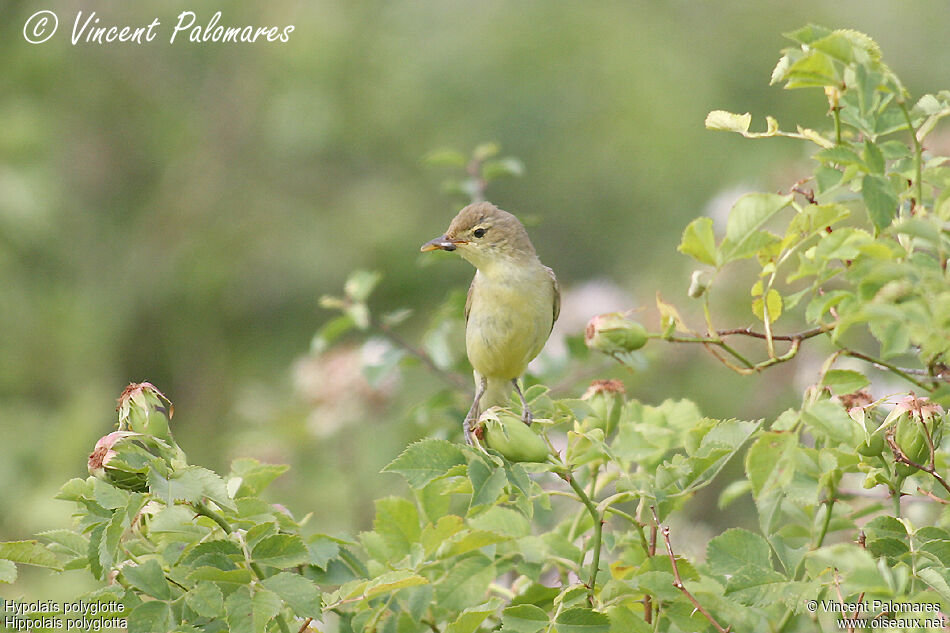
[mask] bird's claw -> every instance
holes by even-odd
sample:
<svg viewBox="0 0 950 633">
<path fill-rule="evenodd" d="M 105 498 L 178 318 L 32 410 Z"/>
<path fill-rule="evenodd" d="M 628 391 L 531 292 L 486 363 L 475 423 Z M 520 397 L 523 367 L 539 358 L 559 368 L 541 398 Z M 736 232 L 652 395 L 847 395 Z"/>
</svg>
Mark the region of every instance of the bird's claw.
<svg viewBox="0 0 950 633">
<path fill-rule="evenodd" d="M 529 408 L 524 407 L 521 419 L 525 425 L 530 426 L 533 420 L 533 415 Z"/>
</svg>

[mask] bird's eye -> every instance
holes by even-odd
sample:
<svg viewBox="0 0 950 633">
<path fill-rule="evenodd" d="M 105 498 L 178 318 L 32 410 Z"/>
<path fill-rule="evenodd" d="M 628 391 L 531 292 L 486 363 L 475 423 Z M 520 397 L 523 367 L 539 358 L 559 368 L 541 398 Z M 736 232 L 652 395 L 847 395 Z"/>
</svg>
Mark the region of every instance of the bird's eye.
<svg viewBox="0 0 950 633">
<path fill-rule="evenodd" d="M 478 228 L 473 231 L 473 233 L 474 237 L 479 238 L 483 237 L 488 229 L 482 228 Z"/>
</svg>

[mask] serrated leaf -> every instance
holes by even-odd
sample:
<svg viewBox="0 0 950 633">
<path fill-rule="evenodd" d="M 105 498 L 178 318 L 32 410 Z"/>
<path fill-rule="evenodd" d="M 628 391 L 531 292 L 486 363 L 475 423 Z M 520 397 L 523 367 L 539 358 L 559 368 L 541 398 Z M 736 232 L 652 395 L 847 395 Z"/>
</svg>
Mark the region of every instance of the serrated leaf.
<svg viewBox="0 0 950 633">
<path fill-rule="evenodd" d="M 808 426 L 835 441 L 843 443 L 853 447 L 857 445 L 858 441 L 863 437 L 863 432 L 848 415 L 841 404 L 828 400 L 820 400 L 810 404 L 802 410 L 802 419 Z"/>
<path fill-rule="evenodd" d="M 720 575 L 734 574 L 738 569 L 748 565 L 771 569 L 770 547 L 762 536 L 740 528 L 731 528 L 710 540 L 707 546 L 707 563 L 713 572 Z"/>
<path fill-rule="evenodd" d="M 537 633 L 546 627 L 550 621 L 547 613 L 540 608 L 532 604 L 518 604 L 520 605 L 510 606 L 505 609 L 502 614 L 502 633 Z"/>
<path fill-rule="evenodd" d="M 272 592 L 266 589 L 258 589 L 252 597 L 248 587 L 240 587 L 229 595 L 225 602 L 226 617 L 230 633 L 264 633 L 268 622 L 276 616 L 280 610 L 281 604 L 280 598 Z"/>
<path fill-rule="evenodd" d="M 558 633 L 610 633 L 610 621 L 606 615 L 588 608 L 580 607 L 573 607 L 563 611 L 557 616 L 556 623 Z"/>
<path fill-rule="evenodd" d="M 526 517 L 517 511 L 505 507 L 495 506 L 475 517 L 469 518 L 468 524 L 474 528 L 514 538 L 524 537 L 530 534 L 531 528 L 530 523 Z"/>
<path fill-rule="evenodd" d="M 171 607 L 164 601 L 147 601 L 138 605 L 128 614 L 128 633 L 164 633 L 172 630 L 175 625 Z"/>
<path fill-rule="evenodd" d="M 122 568 L 122 574 L 129 583 L 145 594 L 160 600 L 169 600 L 172 596 L 171 591 L 161 566 L 157 560 L 150 559 L 140 565 L 127 565 Z"/>
<path fill-rule="evenodd" d="M 188 466 L 174 471 L 167 478 L 154 467 L 150 467 L 148 477 L 149 491 L 168 505 L 172 505 L 177 501 L 192 503 L 202 502 L 206 498 L 210 499 L 223 508 L 234 510 L 235 506 L 227 493 L 227 487 L 222 478 L 212 471 L 198 466 Z"/>
<path fill-rule="evenodd" d="M 717 266 L 716 246 L 712 219 L 707 217 L 701 217 L 693 220 L 684 230 L 678 250 L 702 263 L 712 266 Z"/>
<path fill-rule="evenodd" d="M 251 557 L 256 562 L 262 564 L 280 568 L 284 568 L 308 563 L 310 556 L 305 544 L 298 535 L 284 534 L 276 534 L 262 539 L 252 548 Z"/>
<path fill-rule="evenodd" d="M 423 577 L 406 570 L 400 570 L 398 571 L 388 572 L 376 578 L 367 585 L 363 593 L 363 597 L 367 599 L 381 594 L 394 592 L 401 589 L 428 584 L 429 581 Z"/>
<path fill-rule="evenodd" d="M 897 212 L 898 198 L 889 181 L 883 175 L 869 174 L 862 179 L 862 198 L 867 208 L 869 218 L 879 232 L 891 224 Z"/>
<path fill-rule="evenodd" d="M 777 603 L 784 603 L 791 604 L 797 602 L 796 596 L 811 588 L 810 584 L 802 582 L 791 582 L 783 575 L 773 570 L 749 565 L 736 570 L 730 577 L 726 584 L 725 595 L 741 604 L 748 606 L 765 606 Z"/>
<path fill-rule="evenodd" d="M 288 470 L 289 466 L 281 464 L 266 464 L 251 458 L 239 458 L 232 461 L 230 477 L 240 478 L 239 486 L 234 497 L 257 496 L 277 478 Z"/>
<path fill-rule="evenodd" d="M 61 549 L 60 553 L 67 553 L 72 555 L 85 557 L 88 553 L 88 539 L 76 532 L 69 530 L 62 529 L 58 530 L 51 530 L 38 533 L 38 536 L 52 542 L 47 548 L 54 552 L 57 546 Z"/>
<path fill-rule="evenodd" d="M 460 611 L 472 605 L 481 603 L 484 599 L 489 585 L 496 578 L 496 570 L 492 560 L 482 555 L 474 555 L 457 562 L 451 567 L 445 577 L 438 582 L 435 593 L 435 599 L 439 607 L 451 611 Z"/>
<path fill-rule="evenodd" d="M 469 463 L 468 475 L 472 485 L 472 494 L 469 508 L 476 508 L 480 506 L 494 503 L 503 492 L 507 481 L 505 469 L 493 466 L 481 459 L 474 459 Z"/>
<path fill-rule="evenodd" d="M 460 613 L 456 619 L 446 628 L 445 633 L 473 633 L 477 630 L 487 617 L 495 613 L 501 604 L 500 599 L 496 598 L 485 603 L 467 608 Z"/>
<path fill-rule="evenodd" d="M 17 563 L 50 568 L 58 570 L 62 569 L 58 560 L 44 545 L 35 540 L 24 540 L 22 541 L 0 542 L 0 559 L 5 559 Z"/>
<path fill-rule="evenodd" d="M 198 615 L 209 618 L 216 618 L 221 616 L 224 612 L 224 599 L 221 591 L 213 582 L 199 582 L 185 594 L 185 599 L 190 608 L 195 611 Z"/>
<path fill-rule="evenodd" d="M 761 228 L 777 213 L 786 207 L 792 201 L 792 196 L 783 196 L 775 194 L 752 193 L 741 196 L 730 210 L 725 240 L 720 247 L 720 265 L 735 260 L 752 256 L 759 250 L 778 240 L 778 238 L 762 231 Z"/>
<path fill-rule="evenodd" d="M 296 573 L 281 572 L 262 581 L 263 585 L 281 598 L 294 612 L 298 617 L 305 618 L 309 617 L 320 618 L 322 611 L 321 592 L 312 581 Z"/>
<path fill-rule="evenodd" d="M 16 566 L 12 561 L 4 559 L 0 559 L 0 582 L 5 583 L 15 583 L 17 576 L 17 570 Z"/>
<path fill-rule="evenodd" d="M 410 445 L 403 453 L 381 471 L 397 473 L 405 477 L 411 488 L 418 489 L 424 486 L 431 481 L 446 474 L 452 468 L 466 463 L 463 453 L 456 445 L 445 440 L 429 438 Z"/>
</svg>

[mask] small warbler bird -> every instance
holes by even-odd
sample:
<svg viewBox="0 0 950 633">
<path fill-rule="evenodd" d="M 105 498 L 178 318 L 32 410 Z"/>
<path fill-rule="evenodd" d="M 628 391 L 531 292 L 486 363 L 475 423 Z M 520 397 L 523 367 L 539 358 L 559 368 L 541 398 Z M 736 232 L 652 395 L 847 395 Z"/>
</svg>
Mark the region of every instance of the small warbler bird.
<svg viewBox="0 0 950 633">
<path fill-rule="evenodd" d="M 530 425 L 532 416 L 518 382 L 529 364 L 544 347 L 560 309 L 560 291 L 553 271 L 541 263 L 524 227 L 515 216 L 487 202 L 477 202 L 463 208 L 452 221 L 444 234 L 422 245 L 422 252 L 437 250 L 455 251 L 478 269 L 469 290 L 465 307 L 467 355 L 474 369 L 476 388 L 473 404 L 462 424 L 466 442 L 472 443 L 471 433 L 482 409 L 506 405 L 512 385 L 522 402 L 522 421 Z"/>
</svg>

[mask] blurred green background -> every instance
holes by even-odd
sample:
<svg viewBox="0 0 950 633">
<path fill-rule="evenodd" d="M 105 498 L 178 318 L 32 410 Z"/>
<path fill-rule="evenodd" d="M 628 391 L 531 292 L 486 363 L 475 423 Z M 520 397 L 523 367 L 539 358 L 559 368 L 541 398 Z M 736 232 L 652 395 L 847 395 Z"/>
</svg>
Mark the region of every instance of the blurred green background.
<svg viewBox="0 0 950 633">
<path fill-rule="evenodd" d="M 66 478 L 86 475 L 86 455 L 114 423 L 114 400 L 128 381 L 151 380 L 176 403 L 175 434 L 192 462 L 222 470 L 237 455 L 293 464 L 271 495 L 300 515 L 313 511 L 315 530 L 357 532 L 371 521 L 373 499 L 399 487 L 397 478 L 377 473 L 409 441 L 427 433 L 456 433 L 455 426 L 417 419 L 413 407 L 439 387 L 426 377 L 371 386 L 360 378 L 360 349 L 308 356 L 311 336 L 331 314 L 319 308 L 319 296 L 337 292 L 352 268 L 382 269 L 386 275 L 371 304 L 381 311 L 410 306 L 416 312 L 399 330 L 415 341 L 432 311 L 454 290 L 465 289 L 472 271 L 465 262 L 420 258 L 418 245 L 442 232 L 460 202 L 440 192 L 441 174 L 421 166 L 429 150 L 450 146 L 465 151 L 490 139 L 526 164 L 524 178 L 500 181 L 488 191 L 492 201 L 528 220 L 537 249 L 574 301 L 561 317 L 568 332 L 578 333 L 593 310 L 647 306 L 642 318 L 652 325 L 654 292 L 683 304 L 691 266 L 675 249 L 682 227 L 697 214 L 722 214 L 744 189 L 786 190 L 804 172 L 802 147 L 786 140 L 753 142 L 703 129 L 708 110 L 752 111 L 758 130 L 769 113 L 785 124 L 825 125 L 823 97 L 813 92 L 785 93 L 767 84 L 786 32 L 810 22 L 865 31 L 881 44 L 888 62 L 915 95 L 950 87 L 949 13 L 943 0 L 752 2 L 456 2 L 288 1 L 181 6 L 149 0 L 136 3 L 0 2 L 0 438 L 0 541 L 68 524 L 70 507 L 51 498 Z M 802 361 L 762 378 L 734 378 L 697 348 L 682 349 L 649 346 L 645 371 L 621 374 L 632 395 L 653 403 L 672 396 L 694 398 L 708 415 L 766 417 L 797 401 Z M 295 25 L 289 43 L 199 44 L 167 40 L 179 11 L 188 9 L 204 24 L 220 9 L 223 25 Z M 148 44 L 70 45 L 69 34 L 78 11 L 96 10 L 103 26 L 161 22 L 156 40 Z M 24 42 L 22 25 L 40 7 L 59 14 L 59 32 L 43 45 Z M 49 577 L 27 573 L 15 587 L 0 586 L 3 596 L 45 591 Z M 752 315 L 740 312 L 729 325 L 751 325 Z"/>
</svg>

